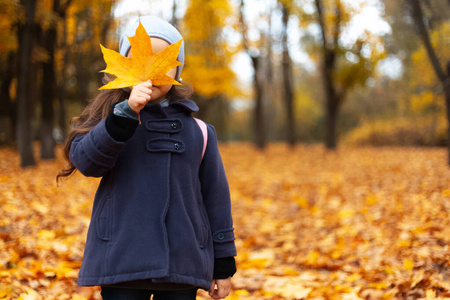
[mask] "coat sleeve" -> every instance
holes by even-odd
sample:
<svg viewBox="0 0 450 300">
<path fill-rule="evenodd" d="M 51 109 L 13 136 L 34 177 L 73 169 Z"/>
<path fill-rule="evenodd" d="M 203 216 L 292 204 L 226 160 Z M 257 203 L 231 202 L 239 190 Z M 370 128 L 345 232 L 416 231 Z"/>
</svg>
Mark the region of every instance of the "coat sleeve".
<svg viewBox="0 0 450 300">
<path fill-rule="evenodd" d="M 77 135 L 72 143 L 69 155 L 70 160 L 73 164 L 83 175 L 91 177 L 103 177 L 110 169 L 114 167 L 117 159 L 121 151 L 125 144 L 123 141 L 117 141 L 111 137 L 107 130 L 105 125 L 106 119 L 102 119 L 91 131 L 86 134 Z"/>
<path fill-rule="evenodd" d="M 201 190 L 211 226 L 213 237 L 214 251 L 215 259 L 233 256 L 236 256 L 236 249 L 234 241 L 235 240 L 231 208 L 230 194 L 229 187 L 221 157 L 219 152 L 216 134 L 214 127 L 208 123 L 207 127 L 208 131 L 208 141 L 205 153 L 200 168 L 200 172 Z"/>
</svg>

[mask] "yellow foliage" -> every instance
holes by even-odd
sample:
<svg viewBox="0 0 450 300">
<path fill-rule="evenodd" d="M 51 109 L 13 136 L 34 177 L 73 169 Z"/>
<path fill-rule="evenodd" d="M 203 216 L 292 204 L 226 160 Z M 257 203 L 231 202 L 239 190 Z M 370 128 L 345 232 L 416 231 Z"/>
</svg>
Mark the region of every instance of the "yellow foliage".
<svg viewBox="0 0 450 300">
<path fill-rule="evenodd" d="M 230 67 L 233 54 L 229 49 L 223 36 L 223 28 L 228 25 L 233 26 L 234 24 L 229 21 L 233 11 L 232 7 L 229 1 L 215 0 L 189 0 L 188 6 L 184 20 L 184 25 L 179 28 L 184 29 L 183 35 L 186 41 L 186 59 L 182 77 L 192 84 L 195 92 L 206 98 L 211 98 L 222 95 L 228 97 L 234 96 L 237 92 L 234 86 L 235 75 Z"/>
<path fill-rule="evenodd" d="M 93 49 L 98 49 L 98 45 L 101 40 L 102 34 L 105 24 L 105 16 L 110 14 L 113 4 L 113 0 L 78 0 L 71 3 L 67 10 L 65 21 L 67 26 L 67 32 L 64 36 L 62 23 L 57 28 L 59 41 L 62 45 L 62 39 L 66 37 L 66 45 L 71 48 L 71 51 L 78 52 L 89 51 Z M 116 38 L 110 37 L 108 37 L 104 46 L 108 48 L 113 48 L 117 46 Z M 113 20 L 109 27 L 113 30 L 117 27 L 116 21 Z M 64 52 L 65 49 L 58 49 L 59 51 Z"/>
<path fill-rule="evenodd" d="M 435 103 L 436 103 L 435 98 L 437 101 L 437 95 L 436 95 L 431 92 L 423 92 L 425 93 L 417 94 L 413 94 L 410 101 L 411 109 L 412 111 L 417 112 L 423 111 L 424 109 L 429 107 Z"/>
<path fill-rule="evenodd" d="M 17 50 L 18 43 L 17 38 L 17 34 L 13 33 L 14 28 L 14 24 L 18 21 L 20 17 L 19 12 L 19 1 L 4 0 L 0 0 L 0 53 L 2 56 L 7 55 L 9 51 L 13 51 Z"/>
<path fill-rule="evenodd" d="M 353 6 L 345 1 L 325 0 L 322 1 L 323 7 L 323 11 L 325 22 L 325 31 L 329 40 L 332 41 L 336 34 L 340 35 L 347 25 L 348 26 L 353 16 L 355 16 L 361 10 Z M 338 15 L 339 10 L 339 15 L 341 31 L 337 31 L 336 28 Z M 340 3 L 340 8 L 337 7 L 337 3 Z"/>
<path fill-rule="evenodd" d="M 346 134 L 342 140 L 342 144 L 353 145 L 372 145 L 376 146 L 389 145 L 444 145 L 447 140 L 447 122 L 444 113 L 440 112 L 438 116 L 432 115 L 420 117 L 403 118 L 399 118 L 384 120 L 380 119 L 375 121 L 363 120 L 360 125 Z"/>
<path fill-rule="evenodd" d="M 310 89 L 304 88 L 302 89 L 297 89 L 295 94 L 296 96 L 294 103 L 295 116 L 303 126 L 310 126 L 314 125 L 319 117 L 323 114 L 322 109 L 320 102 L 313 98 L 310 93 Z"/>
<path fill-rule="evenodd" d="M 424 45 L 422 42 L 420 46 L 412 55 L 412 59 L 411 78 L 410 85 L 415 94 L 411 99 L 411 107 L 413 111 L 420 111 L 426 109 L 433 101 L 439 109 L 444 109 L 444 99 L 440 81 L 437 77 Z M 441 67 L 445 70 L 445 66 L 450 56 L 450 41 L 447 36 L 450 36 L 450 21 L 446 21 L 438 26 L 433 26 L 433 30 L 430 35 L 431 42 L 440 62 Z"/>
<path fill-rule="evenodd" d="M 289 4 L 296 3 L 294 11 L 298 18 L 300 27 L 307 32 L 311 30 L 311 24 L 317 24 L 325 36 L 325 42 L 322 37 L 312 44 L 307 44 L 306 49 L 311 59 L 315 62 L 318 67 L 322 63 L 323 57 L 322 53 L 325 51 L 333 52 L 336 62 L 330 75 L 335 84 L 338 93 L 344 94 L 357 86 L 364 86 L 369 78 L 374 75 L 376 69 L 375 67 L 380 60 L 386 57 L 386 50 L 383 44 L 383 38 L 377 35 L 373 34 L 367 30 L 356 37 L 355 41 L 342 40 L 343 35 L 352 25 L 353 18 L 359 14 L 367 3 L 362 1 L 359 7 L 350 1 L 322 0 L 322 22 L 319 22 L 317 7 L 314 1 L 310 3 L 314 10 L 309 9 L 305 10 L 306 5 L 301 2 L 285 0 Z M 346 54 L 350 54 L 355 59 L 348 59 Z"/>
</svg>

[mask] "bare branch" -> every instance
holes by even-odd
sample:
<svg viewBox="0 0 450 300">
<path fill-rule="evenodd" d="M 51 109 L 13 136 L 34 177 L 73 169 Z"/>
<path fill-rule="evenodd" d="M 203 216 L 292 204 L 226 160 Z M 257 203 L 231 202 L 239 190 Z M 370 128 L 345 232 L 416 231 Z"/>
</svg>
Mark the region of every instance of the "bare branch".
<svg viewBox="0 0 450 300">
<path fill-rule="evenodd" d="M 410 0 L 412 4 L 413 10 L 413 17 L 418 28 L 421 37 L 423 41 L 428 54 L 430 60 L 432 64 L 436 74 L 441 81 L 445 83 L 446 79 L 446 75 L 440 64 L 440 63 L 431 43 L 430 39 L 429 34 L 423 20 L 423 12 L 419 0 Z"/>
<path fill-rule="evenodd" d="M 341 15 L 342 13 L 341 2 L 340 0 L 336 0 L 336 20 L 334 36 L 334 49 L 337 50 L 338 46 L 339 38 L 341 27 Z"/>
<path fill-rule="evenodd" d="M 72 0 L 67 0 L 64 5 L 62 5 L 59 14 L 60 12 L 61 17 L 63 16 L 70 5 Z"/>
<path fill-rule="evenodd" d="M 327 39 L 325 27 L 325 22 L 323 12 L 323 8 L 322 1 L 320 0 L 315 0 L 316 7 L 317 9 L 319 24 L 321 28 L 322 36 L 322 40 L 324 48 L 325 49 L 327 49 Z"/>
<path fill-rule="evenodd" d="M 244 0 L 240 0 L 239 9 L 239 18 L 241 26 L 241 30 L 244 48 L 245 49 L 248 54 L 249 52 L 248 32 L 246 21 L 245 23 L 244 16 L 244 11 L 243 13 L 244 7 Z"/>
</svg>

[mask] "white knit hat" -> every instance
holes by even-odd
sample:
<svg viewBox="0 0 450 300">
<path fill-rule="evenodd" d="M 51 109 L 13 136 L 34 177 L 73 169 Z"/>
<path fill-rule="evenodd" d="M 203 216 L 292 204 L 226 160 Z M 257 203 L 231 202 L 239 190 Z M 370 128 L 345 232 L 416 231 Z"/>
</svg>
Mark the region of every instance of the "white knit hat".
<svg viewBox="0 0 450 300">
<path fill-rule="evenodd" d="M 131 46 L 127 36 L 131 37 L 135 35 L 136 30 L 139 25 L 139 19 L 140 19 L 141 23 L 150 37 L 160 38 L 166 41 L 170 44 L 175 43 L 182 39 L 182 37 L 178 30 L 171 24 L 157 17 L 153 16 L 143 16 L 136 20 L 124 33 L 120 38 L 119 47 L 119 51 L 121 55 L 126 56 L 127 53 Z M 177 59 L 179 62 L 184 63 L 184 42 L 183 40 Z M 177 71 L 175 79 L 179 81 L 183 65 L 177 66 Z"/>
</svg>

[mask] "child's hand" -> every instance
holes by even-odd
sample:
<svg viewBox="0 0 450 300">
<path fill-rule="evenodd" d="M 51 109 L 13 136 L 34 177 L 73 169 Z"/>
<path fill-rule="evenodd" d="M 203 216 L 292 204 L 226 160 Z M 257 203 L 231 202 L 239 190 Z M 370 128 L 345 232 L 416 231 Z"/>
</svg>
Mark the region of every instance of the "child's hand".
<svg viewBox="0 0 450 300">
<path fill-rule="evenodd" d="M 231 285 L 231 277 L 226 278 L 228 279 L 213 279 L 212 283 L 211 288 L 209 291 L 209 294 L 212 298 L 217 299 L 222 299 L 228 296 L 230 291 Z M 217 288 L 214 287 L 217 285 Z"/>
<path fill-rule="evenodd" d="M 135 112 L 139 113 L 151 99 L 152 89 L 151 91 L 152 84 L 150 80 L 143 82 L 133 87 L 130 96 L 128 100 L 128 104 Z"/>
</svg>

